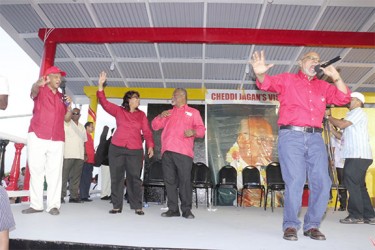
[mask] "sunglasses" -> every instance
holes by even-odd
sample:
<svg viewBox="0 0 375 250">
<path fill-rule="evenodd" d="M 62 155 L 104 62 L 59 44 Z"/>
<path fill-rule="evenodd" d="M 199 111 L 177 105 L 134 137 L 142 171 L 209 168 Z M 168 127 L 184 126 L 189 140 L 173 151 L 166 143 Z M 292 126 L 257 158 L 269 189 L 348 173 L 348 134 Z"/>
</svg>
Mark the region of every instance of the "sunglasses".
<svg viewBox="0 0 375 250">
<path fill-rule="evenodd" d="M 73 112 L 72 115 L 79 115 L 81 114 L 77 112 Z"/>
</svg>

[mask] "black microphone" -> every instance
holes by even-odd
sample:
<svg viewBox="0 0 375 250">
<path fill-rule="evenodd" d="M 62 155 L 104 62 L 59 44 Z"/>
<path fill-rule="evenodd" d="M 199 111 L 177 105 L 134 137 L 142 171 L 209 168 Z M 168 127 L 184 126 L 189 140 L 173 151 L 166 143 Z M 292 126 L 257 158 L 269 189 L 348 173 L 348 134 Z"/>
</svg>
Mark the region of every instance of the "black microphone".
<svg viewBox="0 0 375 250">
<path fill-rule="evenodd" d="M 69 104 L 66 100 L 66 96 L 65 98 L 66 92 L 66 87 L 65 82 L 61 82 L 60 86 L 62 93 L 62 100 L 67 107 Z"/>
<path fill-rule="evenodd" d="M 63 96 L 65 96 L 66 92 L 65 88 L 66 88 L 65 84 L 63 81 L 60 85 L 60 87 L 62 91 Z"/>
<path fill-rule="evenodd" d="M 334 63 L 342 59 L 340 58 L 342 57 L 338 56 L 322 64 L 319 64 L 314 67 L 315 72 L 319 75 L 322 74 L 324 74 L 321 68 L 325 68 Z"/>
</svg>

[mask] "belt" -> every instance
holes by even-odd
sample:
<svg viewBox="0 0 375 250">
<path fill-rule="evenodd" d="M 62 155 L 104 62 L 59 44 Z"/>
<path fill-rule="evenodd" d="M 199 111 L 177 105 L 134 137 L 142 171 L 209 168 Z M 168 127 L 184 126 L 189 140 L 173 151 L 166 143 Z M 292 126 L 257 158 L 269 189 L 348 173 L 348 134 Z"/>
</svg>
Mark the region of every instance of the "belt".
<svg viewBox="0 0 375 250">
<path fill-rule="evenodd" d="M 312 127 L 293 126 L 291 125 L 282 125 L 281 124 L 280 129 L 286 129 L 298 131 L 310 133 L 320 133 L 324 130 L 322 128 Z"/>
</svg>

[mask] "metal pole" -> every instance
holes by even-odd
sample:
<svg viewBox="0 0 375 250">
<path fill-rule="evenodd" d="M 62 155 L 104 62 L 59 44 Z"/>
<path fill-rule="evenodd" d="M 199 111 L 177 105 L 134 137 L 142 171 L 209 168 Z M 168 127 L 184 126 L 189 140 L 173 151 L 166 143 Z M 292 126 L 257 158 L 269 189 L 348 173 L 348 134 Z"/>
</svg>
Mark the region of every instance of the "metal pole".
<svg viewBox="0 0 375 250">
<path fill-rule="evenodd" d="M 328 169 L 333 184 L 332 185 L 336 191 L 336 199 L 335 206 L 334 210 L 336 211 L 337 202 L 339 198 L 339 186 L 336 169 L 335 166 L 334 153 L 335 153 L 332 148 L 331 137 L 331 133 L 330 129 L 329 120 L 324 118 L 323 122 L 324 136 L 326 147 L 328 154 Z"/>
</svg>

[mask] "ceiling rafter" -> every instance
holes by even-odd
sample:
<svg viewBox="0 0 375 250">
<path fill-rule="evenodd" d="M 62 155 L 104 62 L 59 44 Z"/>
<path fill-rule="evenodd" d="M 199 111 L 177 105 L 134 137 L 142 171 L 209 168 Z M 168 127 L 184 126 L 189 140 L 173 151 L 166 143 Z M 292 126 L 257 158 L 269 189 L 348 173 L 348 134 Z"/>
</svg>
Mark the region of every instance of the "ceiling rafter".
<svg viewBox="0 0 375 250">
<path fill-rule="evenodd" d="M 267 63 L 276 63 L 269 71 L 270 75 L 285 72 L 295 73 L 298 69 L 297 62 L 301 55 L 311 50 L 316 50 L 324 61 L 339 55 L 343 58 L 335 65 L 351 88 L 357 91 L 375 92 L 375 54 L 374 50 L 375 8 L 372 0 L 322 0 L 310 1 L 288 0 L 112 0 L 3 0 L 0 3 L 0 26 L 39 64 L 43 55 L 43 43 L 37 32 L 41 28 L 102 28 L 110 26 L 136 28 L 152 28 L 155 32 L 159 28 L 185 29 L 188 34 L 160 34 L 161 40 L 155 39 L 155 34 L 148 33 L 136 40 L 134 36 L 129 37 L 134 40 L 119 44 L 113 44 L 108 41 L 93 45 L 75 44 L 83 48 L 77 48 L 68 43 L 62 43 L 57 49 L 55 63 L 69 71 L 67 78 L 67 91 L 71 91 L 76 97 L 83 95 L 82 86 L 96 85 L 98 70 L 107 70 L 113 60 L 116 64 L 115 71 L 108 73 L 108 82 L 114 86 L 124 85 L 130 87 L 195 87 L 219 89 L 255 89 L 253 72 L 248 65 L 254 50 L 265 49 Z M 352 36 L 350 32 L 358 35 L 364 33 L 370 36 L 370 47 L 360 45 L 353 48 L 348 41 Z M 303 32 L 303 39 L 309 39 L 309 34 L 315 34 L 313 44 L 303 44 L 296 33 L 285 33 L 290 37 L 286 38 L 277 30 Z M 255 30 L 270 30 L 274 33 L 260 34 L 267 40 L 261 41 L 255 34 Z M 235 35 L 241 29 L 252 30 L 241 37 Z M 327 32 L 332 32 L 338 36 L 331 38 L 322 37 Z M 195 33 L 188 29 L 202 29 Z M 325 42 L 329 39 L 333 41 L 333 45 Z M 211 29 L 218 30 L 217 34 L 212 33 Z M 204 38 L 202 30 L 207 34 Z"/>
<path fill-rule="evenodd" d="M 375 36 L 375 32 L 320 31 L 308 30 L 295 30 L 261 29 L 229 28 L 145 28 L 52 28 L 44 28 L 40 29 L 38 34 L 40 39 L 45 40 L 45 42 L 66 43 L 125 43 L 129 42 L 148 43 L 197 43 L 220 44 L 259 44 L 268 45 L 301 46 L 338 47 L 371 48 L 375 48 L 374 40 Z M 49 31 L 50 33 L 46 36 Z"/>
</svg>

